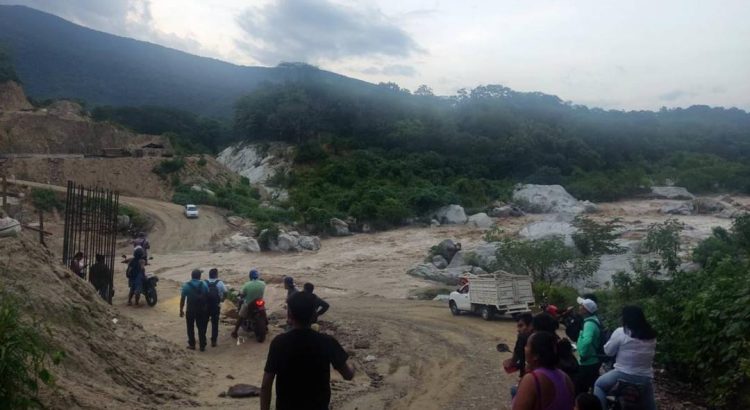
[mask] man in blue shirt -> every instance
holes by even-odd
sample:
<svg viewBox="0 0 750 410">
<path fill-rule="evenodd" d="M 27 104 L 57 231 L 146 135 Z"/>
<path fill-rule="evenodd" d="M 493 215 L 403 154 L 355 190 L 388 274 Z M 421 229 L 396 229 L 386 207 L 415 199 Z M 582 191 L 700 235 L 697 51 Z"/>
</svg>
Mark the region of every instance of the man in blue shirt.
<svg viewBox="0 0 750 410">
<path fill-rule="evenodd" d="M 206 339 L 206 335 L 208 320 L 208 287 L 206 283 L 201 280 L 202 271 L 198 269 L 192 270 L 191 281 L 185 283 L 182 288 L 180 303 L 180 317 L 186 317 L 188 344 L 188 349 L 195 350 L 195 340 L 194 327 L 197 326 L 200 346 L 200 351 L 204 351 L 207 343 Z M 187 300 L 187 312 L 183 311 Z"/>
<path fill-rule="evenodd" d="M 217 344 L 219 325 L 219 321 L 221 305 L 225 298 L 226 290 L 225 284 L 220 280 L 218 278 L 218 271 L 216 268 L 212 268 L 209 272 L 209 278 L 206 282 L 208 289 L 208 313 L 211 324 L 211 346 L 215 348 Z"/>
</svg>

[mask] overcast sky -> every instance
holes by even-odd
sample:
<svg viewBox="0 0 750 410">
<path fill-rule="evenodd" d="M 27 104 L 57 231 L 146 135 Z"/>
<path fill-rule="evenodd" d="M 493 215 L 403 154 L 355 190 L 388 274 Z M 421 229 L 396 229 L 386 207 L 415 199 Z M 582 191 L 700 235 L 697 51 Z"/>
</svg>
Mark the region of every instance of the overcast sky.
<svg viewBox="0 0 750 410">
<path fill-rule="evenodd" d="M 484 0 L 367 0 L 0 0 L 4 4 L 22 4 L 41 9 L 85 26 L 239 64 L 272 66 L 282 61 L 303 61 L 332 71 L 373 82 L 392 81 L 413 90 L 420 84 L 428 84 L 439 94 L 453 94 L 458 88 L 497 83 L 522 91 L 543 91 L 580 104 L 615 109 L 651 109 L 702 104 L 750 109 L 750 0 L 566 0 Z"/>
</svg>

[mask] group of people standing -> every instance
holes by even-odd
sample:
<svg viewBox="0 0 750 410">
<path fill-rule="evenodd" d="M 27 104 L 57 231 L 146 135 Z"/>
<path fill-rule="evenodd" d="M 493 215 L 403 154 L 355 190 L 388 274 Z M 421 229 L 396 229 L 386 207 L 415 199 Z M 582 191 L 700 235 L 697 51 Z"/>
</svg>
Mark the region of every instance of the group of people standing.
<svg viewBox="0 0 750 410">
<path fill-rule="evenodd" d="M 518 337 L 512 358 L 502 363 L 507 371 L 520 370 L 519 385 L 512 388 L 513 410 L 603 410 L 607 408 L 607 396 L 617 383 L 628 382 L 640 387 L 642 408 L 646 410 L 656 410 L 652 381 L 653 375 L 652 365 L 656 346 L 656 334 L 646 319 L 641 308 L 634 306 L 625 306 L 622 311 L 622 326 L 617 328 L 607 340 L 598 312 L 598 307 L 594 294 L 578 299 L 579 313 L 584 320 L 576 341 L 578 356 L 576 361 L 571 341 L 566 338 L 560 338 L 556 332 L 558 325 L 557 319 L 545 312 L 537 315 L 525 314 L 520 316 L 518 322 Z M 600 371 L 604 359 L 613 357 L 615 361 L 613 369 L 602 375 Z"/>
</svg>

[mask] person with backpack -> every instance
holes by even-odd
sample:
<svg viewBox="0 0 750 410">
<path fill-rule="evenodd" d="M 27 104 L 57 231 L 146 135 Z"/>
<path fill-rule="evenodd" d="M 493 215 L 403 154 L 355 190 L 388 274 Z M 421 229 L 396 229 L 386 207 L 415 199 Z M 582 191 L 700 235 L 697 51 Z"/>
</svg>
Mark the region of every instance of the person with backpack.
<svg viewBox="0 0 750 410">
<path fill-rule="evenodd" d="M 617 328 L 604 346 L 605 355 L 617 357 L 614 368 L 597 379 L 595 383 L 594 392 L 602 405 L 606 408 L 606 396 L 615 385 L 621 380 L 642 386 L 642 402 L 644 410 L 655 410 L 656 408 L 652 381 L 653 377 L 653 369 L 652 365 L 655 354 L 656 344 L 656 333 L 646 319 L 642 309 L 635 306 L 625 306 L 622 310 L 622 327 Z"/>
<path fill-rule="evenodd" d="M 202 271 L 198 269 L 193 269 L 191 276 L 191 280 L 185 283 L 182 287 L 180 302 L 180 317 L 186 317 L 188 344 L 188 349 L 195 350 L 195 328 L 197 325 L 198 331 L 200 351 L 205 351 L 206 343 L 206 337 L 208 318 L 208 287 L 206 283 L 201 280 Z M 187 301 L 187 311 L 183 310 Z"/>
<path fill-rule="evenodd" d="M 577 341 L 577 348 L 579 355 L 579 366 L 575 382 L 576 388 L 576 395 L 583 393 L 588 393 L 593 387 L 595 382 L 599 375 L 599 370 L 601 366 L 601 361 L 600 356 L 603 356 L 602 329 L 601 323 L 597 317 L 598 305 L 591 299 L 578 297 L 577 301 L 580 306 L 579 312 L 583 318 L 583 327 Z"/>
<path fill-rule="evenodd" d="M 128 279 L 128 283 L 130 290 L 129 292 L 127 305 L 131 307 L 133 298 L 135 295 L 135 305 L 138 306 L 145 279 L 145 265 L 144 252 L 142 248 L 136 248 L 134 252 L 133 257 L 128 264 L 126 271 L 126 276 Z"/>
<path fill-rule="evenodd" d="M 209 272 L 209 279 L 205 281 L 208 288 L 207 303 L 208 301 L 208 313 L 211 324 L 211 346 L 216 348 L 217 342 L 221 304 L 224 300 L 226 293 L 226 287 L 222 280 L 218 280 L 218 269 L 212 268 Z"/>
</svg>

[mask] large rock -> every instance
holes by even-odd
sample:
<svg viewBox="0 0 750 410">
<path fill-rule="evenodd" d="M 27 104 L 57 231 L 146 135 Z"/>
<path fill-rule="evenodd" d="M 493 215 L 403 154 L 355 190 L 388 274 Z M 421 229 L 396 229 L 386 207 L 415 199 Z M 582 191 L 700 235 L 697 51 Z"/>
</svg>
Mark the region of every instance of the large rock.
<svg viewBox="0 0 750 410">
<path fill-rule="evenodd" d="M 247 252 L 260 252 L 261 250 L 257 240 L 251 237 L 245 235 L 241 233 L 237 233 L 225 239 L 222 243 L 225 247 L 231 250 L 241 250 Z"/>
<path fill-rule="evenodd" d="M 302 249 L 298 243 L 298 239 L 292 235 L 283 232 L 278 235 L 276 242 L 276 245 L 279 251 L 284 252 L 296 251 L 300 251 Z"/>
<path fill-rule="evenodd" d="M 432 257 L 431 261 L 433 265 L 435 265 L 436 268 L 441 269 L 445 269 L 448 265 L 448 264 L 445 258 L 441 255 L 436 255 Z"/>
<path fill-rule="evenodd" d="M 465 213 L 464 208 L 459 205 L 452 204 L 441 208 L 436 211 L 434 217 L 442 224 L 462 224 L 467 222 L 467 217 Z"/>
<path fill-rule="evenodd" d="M 469 252 L 474 255 L 474 259 L 472 262 L 476 264 L 480 267 L 486 269 L 491 269 L 492 265 L 497 261 L 497 252 L 501 242 L 491 242 L 489 243 L 484 243 L 478 246 Z"/>
<path fill-rule="evenodd" d="M 333 230 L 333 234 L 336 236 L 346 236 L 351 234 L 349 229 L 349 225 L 344 221 L 338 218 L 331 218 L 329 222 L 330 225 Z"/>
<path fill-rule="evenodd" d="M 649 197 L 657 199 L 663 199 L 686 200 L 692 200 L 695 198 L 694 195 L 687 191 L 687 189 L 683 187 L 663 186 L 655 186 L 651 188 L 651 192 Z"/>
<path fill-rule="evenodd" d="M 298 244 L 302 249 L 313 251 L 318 251 L 321 247 L 321 242 L 318 236 L 303 236 L 305 235 L 299 237 Z"/>
<path fill-rule="evenodd" d="M 561 185 L 541 185 L 528 184 L 517 186 L 513 193 L 513 200 L 528 212 L 537 213 L 566 213 L 577 214 L 583 212 L 584 208 L 578 203 L 577 199 L 572 196 Z"/>
<path fill-rule="evenodd" d="M 485 213 L 478 213 L 473 215 L 468 218 L 467 225 L 482 229 L 489 229 L 495 222 Z"/>
<path fill-rule="evenodd" d="M 459 251 L 454 254 L 454 255 L 447 267 L 450 268 L 454 268 L 466 265 L 466 263 L 463 254 L 464 251 Z"/>
<path fill-rule="evenodd" d="M 729 204 L 725 203 L 721 201 L 710 198 L 697 198 L 692 201 L 693 208 L 695 213 L 700 214 L 712 214 L 719 213 L 725 210 L 733 207 Z"/>
<path fill-rule="evenodd" d="M 7 237 L 14 236 L 18 235 L 21 231 L 21 226 L 18 220 L 8 217 L 0 218 L 0 237 Z"/>
<path fill-rule="evenodd" d="M 430 280 L 452 285 L 456 284 L 460 276 L 466 273 L 470 273 L 472 270 L 472 266 L 464 266 L 453 268 L 439 269 L 431 263 L 422 263 L 415 266 L 411 269 L 407 271 L 407 274 L 427 280 Z"/>
<path fill-rule="evenodd" d="M 572 236 L 577 230 L 569 222 L 549 221 L 540 221 L 529 224 L 520 230 L 519 235 L 525 239 L 534 240 L 546 239 L 554 237 L 561 237 L 563 240 L 566 246 L 574 246 Z"/>
<path fill-rule="evenodd" d="M 519 208 L 515 206 L 509 205 L 505 205 L 501 206 L 492 208 L 489 212 L 489 216 L 494 217 L 500 218 L 515 217 L 521 217 L 526 214 Z"/>
<path fill-rule="evenodd" d="M 435 254 L 443 256 L 448 263 L 450 263 L 455 255 L 460 249 L 460 244 L 455 243 L 452 239 L 445 239 L 438 244 Z"/>
<path fill-rule="evenodd" d="M 673 215 L 691 215 L 694 209 L 692 202 L 679 202 L 681 203 L 676 203 L 664 205 L 660 210 L 661 213 Z"/>
</svg>

